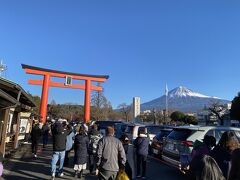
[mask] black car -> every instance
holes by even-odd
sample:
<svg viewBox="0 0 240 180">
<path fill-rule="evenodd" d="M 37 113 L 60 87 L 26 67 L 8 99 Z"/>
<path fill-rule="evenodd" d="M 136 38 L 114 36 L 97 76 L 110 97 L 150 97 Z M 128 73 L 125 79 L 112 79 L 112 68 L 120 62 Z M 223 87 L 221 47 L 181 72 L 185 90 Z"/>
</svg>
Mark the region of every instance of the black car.
<svg viewBox="0 0 240 180">
<path fill-rule="evenodd" d="M 160 157 L 161 157 L 164 143 L 165 138 L 169 135 L 172 130 L 171 128 L 164 128 L 162 129 L 161 129 L 153 139 L 151 145 L 151 151 L 155 156 Z"/>
</svg>

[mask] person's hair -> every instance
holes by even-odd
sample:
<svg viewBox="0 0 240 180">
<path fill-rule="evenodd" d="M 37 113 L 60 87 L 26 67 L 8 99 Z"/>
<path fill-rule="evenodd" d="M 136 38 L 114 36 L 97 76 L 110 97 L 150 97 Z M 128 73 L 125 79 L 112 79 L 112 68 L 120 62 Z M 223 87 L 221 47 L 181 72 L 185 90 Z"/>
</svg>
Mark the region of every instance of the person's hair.
<svg viewBox="0 0 240 180">
<path fill-rule="evenodd" d="M 223 175 L 221 170 L 216 162 L 212 157 L 208 155 L 203 155 L 199 160 L 199 165 L 198 167 L 199 173 L 196 178 L 196 180 L 225 180 L 224 176 Z"/>
<path fill-rule="evenodd" d="M 216 138 L 213 136 L 206 135 L 203 140 L 204 143 L 209 147 L 214 147 L 216 144 Z"/>
<path fill-rule="evenodd" d="M 39 116 L 38 119 L 39 122 L 43 122 L 43 116 Z"/>
<path fill-rule="evenodd" d="M 65 128 L 67 126 L 67 122 L 65 121 L 63 121 L 62 124 Z"/>
<path fill-rule="evenodd" d="M 93 129 L 97 130 L 98 128 L 97 124 L 94 123 L 92 127 Z"/>
<path fill-rule="evenodd" d="M 131 142 L 130 141 L 127 134 L 122 134 L 121 138 L 120 136 L 120 141 L 126 144 L 127 143 Z"/>
<path fill-rule="evenodd" d="M 231 131 L 227 131 L 223 133 L 219 141 L 218 145 L 230 151 L 235 150 L 233 149 L 237 148 L 238 144 L 239 143 L 237 138 L 233 132 Z"/>
<path fill-rule="evenodd" d="M 85 135 L 85 130 L 83 126 L 80 126 L 79 131 L 79 135 Z"/>
<path fill-rule="evenodd" d="M 140 130 L 139 128 L 138 135 L 143 134 L 147 134 L 147 129 L 145 128 L 141 128 Z"/>
<path fill-rule="evenodd" d="M 114 135 L 114 128 L 110 126 L 109 125 L 106 129 L 106 134 L 109 135 Z"/>
</svg>

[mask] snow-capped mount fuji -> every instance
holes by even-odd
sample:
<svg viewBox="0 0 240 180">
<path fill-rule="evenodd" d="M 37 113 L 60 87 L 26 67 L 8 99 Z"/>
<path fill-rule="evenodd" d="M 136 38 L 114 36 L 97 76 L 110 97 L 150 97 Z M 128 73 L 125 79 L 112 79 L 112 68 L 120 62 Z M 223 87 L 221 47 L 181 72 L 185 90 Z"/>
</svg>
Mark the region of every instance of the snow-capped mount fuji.
<svg viewBox="0 0 240 180">
<path fill-rule="evenodd" d="M 184 112 L 196 112 L 203 109 L 204 107 L 208 107 L 215 102 L 217 102 L 221 104 L 225 104 L 230 102 L 231 101 L 221 99 L 216 97 L 213 97 L 201 94 L 202 93 L 195 92 L 185 87 L 181 86 L 180 86 L 168 92 L 168 108 L 174 110 L 178 110 Z M 164 95 L 160 97 L 151 101 L 141 104 L 141 110 L 152 110 L 153 108 L 158 109 L 165 109 L 166 99 L 166 95 Z"/>
<path fill-rule="evenodd" d="M 201 94 L 197 92 L 195 92 L 185 87 L 181 86 L 178 87 L 174 89 L 169 92 L 168 98 L 181 97 L 188 97 L 186 96 L 193 97 L 209 98 L 215 98 L 217 97 L 212 97 Z"/>
</svg>

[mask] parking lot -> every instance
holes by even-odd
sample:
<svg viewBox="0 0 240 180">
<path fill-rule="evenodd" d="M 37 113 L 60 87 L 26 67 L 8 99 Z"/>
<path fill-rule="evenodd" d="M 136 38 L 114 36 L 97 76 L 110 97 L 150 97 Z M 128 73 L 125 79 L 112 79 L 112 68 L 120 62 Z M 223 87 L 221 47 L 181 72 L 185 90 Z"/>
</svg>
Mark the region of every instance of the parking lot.
<svg viewBox="0 0 240 180">
<path fill-rule="evenodd" d="M 26 154 L 23 158 L 17 157 L 12 159 L 7 163 L 14 166 L 6 166 L 4 174 L 4 179 L 12 180 L 35 179 L 50 179 L 50 163 L 51 159 L 52 147 L 48 145 L 48 148 L 39 154 L 38 158 L 33 158 L 30 152 Z M 158 159 L 150 156 L 147 162 L 147 179 L 152 180 L 160 180 L 158 179 L 165 180 L 181 180 L 185 179 L 183 175 L 176 169 L 172 167 L 165 164 L 165 163 Z M 71 165 L 64 168 L 65 176 L 62 178 L 55 178 L 58 179 L 74 179 L 73 176 L 74 172 Z M 89 171 L 85 171 L 86 175 L 83 179 L 94 180 L 98 177 L 87 175 Z M 73 159 L 73 152 L 71 155 L 71 162 Z M 28 149 L 29 151 L 30 147 L 29 145 Z"/>
</svg>

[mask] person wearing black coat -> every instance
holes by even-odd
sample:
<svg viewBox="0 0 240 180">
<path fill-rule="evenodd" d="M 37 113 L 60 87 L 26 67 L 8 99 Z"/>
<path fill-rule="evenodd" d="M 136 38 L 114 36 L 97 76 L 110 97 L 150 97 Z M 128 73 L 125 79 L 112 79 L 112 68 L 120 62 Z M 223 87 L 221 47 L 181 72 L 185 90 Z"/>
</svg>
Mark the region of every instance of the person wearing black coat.
<svg viewBox="0 0 240 180">
<path fill-rule="evenodd" d="M 37 123 L 35 124 L 34 124 L 31 132 L 32 148 L 32 152 L 35 158 L 36 156 L 37 158 L 37 155 L 38 145 L 42 135 L 42 130 L 40 128 L 39 124 Z"/>
<path fill-rule="evenodd" d="M 42 132 L 43 136 L 42 135 L 43 143 L 43 148 L 45 148 L 48 142 L 48 137 L 50 128 L 49 130 L 49 128 L 48 123 L 45 123 L 42 128 Z"/>
<path fill-rule="evenodd" d="M 55 177 L 56 171 L 56 165 L 59 159 L 60 163 L 59 164 L 59 168 L 58 173 L 61 178 L 64 174 L 63 173 L 63 167 L 65 156 L 66 143 L 66 139 L 67 135 L 71 133 L 71 130 L 67 129 L 62 123 L 58 122 L 57 122 L 53 125 L 52 130 L 53 148 L 53 152 L 51 165 L 52 169 L 52 179 L 56 178 Z"/>
<path fill-rule="evenodd" d="M 80 133 L 76 135 L 74 142 L 74 153 L 75 151 L 74 158 L 74 165 L 75 177 L 77 177 L 77 176 L 81 178 L 83 173 L 83 170 L 86 169 L 86 166 L 88 158 L 88 151 L 89 139 L 85 132 L 83 127 L 81 125 L 79 132 Z"/>
<path fill-rule="evenodd" d="M 136 149 L 137 159 L 137 177 L 142 177 L 144 180 L 146 177 L 146 165 L 149 145 L 149 141 L 150 141 L 146 133 L 146 130 L 144 129 L 142 130 L 140 130 L 140 131 L 137 138 L 135 139 L 133 143 Z M 141 168 L 142 172 L 140 170 Z"/>
</svg>

